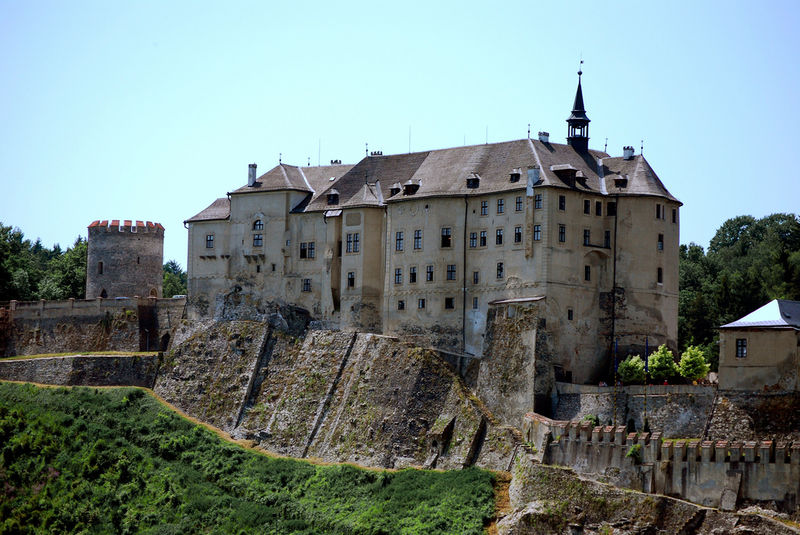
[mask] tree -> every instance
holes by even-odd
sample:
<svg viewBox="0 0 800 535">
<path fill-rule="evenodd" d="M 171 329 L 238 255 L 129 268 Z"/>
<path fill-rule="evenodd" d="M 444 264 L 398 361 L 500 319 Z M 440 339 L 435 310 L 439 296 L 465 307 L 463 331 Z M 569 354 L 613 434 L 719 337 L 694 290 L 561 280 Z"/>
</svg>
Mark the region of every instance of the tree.
<svg viewBox="0 0 800 535">
<path fill-rule="evenodd" d="M 642 383 L 645 379 L 644 363 L 639 355 L 629 356 L 619 364 L 617 372 L 619 377 L 622 382 L 627 384 L 636 383 Z"/>
<path fill-rule="evenodd" d="M 182 270 L 181 266 L 175 260 L 169 260 L 163 267 L 163 288 L 162 292 L 164 297 L 171 297 L 174 295 L 183 295 L 187 294 L 187 284 L 188 280 L 186 272 Z"/>
<path fill-rule="evenodd" d="M 684 378 L 694 381 L 704 378 L 707 375 L 710 368 L 704 356 L 701 348 L 694 346 L 689 346 L 684 352 L 681 357 L 679 365 L 680 373 Z"/>
<path fill-rule="evenodd" d="M 648 366 L 650 376 L 657 380 L 670 379 L 678 375 L 679 371 L 674 359 L 672 352 L 668 349 L 666 345 L 661 345 L 656 351 L 648 357 Z"/>
</svg>

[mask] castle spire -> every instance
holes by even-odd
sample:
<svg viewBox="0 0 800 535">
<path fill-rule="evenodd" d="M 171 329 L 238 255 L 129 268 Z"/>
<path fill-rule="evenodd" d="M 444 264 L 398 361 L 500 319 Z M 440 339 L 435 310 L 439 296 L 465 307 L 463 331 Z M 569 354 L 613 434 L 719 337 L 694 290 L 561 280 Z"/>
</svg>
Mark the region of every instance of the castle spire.
<svg viewBox="0 0 800 535">
<path fill-rule="evenodd" d="M 567 120 L 568 126 L 568 130 L 567 143 L 577 151 L 582 152 L 588 151 L 589 132 L 588 128 L 590 120 L 586 114 L 582 92 L 581 81 L 582 71 L 579 67 L 578 75 L 579 79 L 572 112 Z"/>
</svg>

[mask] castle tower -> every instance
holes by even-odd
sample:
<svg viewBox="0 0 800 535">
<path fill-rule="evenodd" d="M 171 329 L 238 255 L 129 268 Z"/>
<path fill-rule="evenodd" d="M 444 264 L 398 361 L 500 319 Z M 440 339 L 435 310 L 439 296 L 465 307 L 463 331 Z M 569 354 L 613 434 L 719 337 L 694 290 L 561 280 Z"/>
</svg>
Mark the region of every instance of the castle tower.
<svg viewBox="0 0 800 535">
<path fill-rule="evenodd" d="M 88 252 L 86 298 L 90 299 L 99 297 L 110 298 L 121 296 L 162 297 L 164 227 L 159 223 L 126 220 L 122 223 L 118 220 L 93 221 L 88 228 Z"/>
<path fill-rule="evenodd" d="M 567 120 L 568 126 L 568 134 L 567 139 L 568 145 L 572 146 L 578 152 L 588 152 L 589 128 L 589 124 L 590 120 L 586 114 L 582 93 L 581 82 L 582 70 L 578 71 L 579 80 L 572 112 Z"/>
</svg>

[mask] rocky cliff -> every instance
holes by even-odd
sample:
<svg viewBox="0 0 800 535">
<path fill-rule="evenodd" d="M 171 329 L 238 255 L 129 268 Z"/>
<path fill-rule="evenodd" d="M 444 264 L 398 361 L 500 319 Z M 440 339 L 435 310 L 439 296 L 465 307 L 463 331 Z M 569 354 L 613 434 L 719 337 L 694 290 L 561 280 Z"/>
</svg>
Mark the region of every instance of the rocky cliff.
<svg viewBox="0 0 800 535">
<path fill-rule="evenodd" d="M 311 330 L 303 338 L 289 334 L 280 322 L 227 321 L 200 325 L 186 323 L 177 330 L 173 350 L 166 355 L 155 386 L 155 392 L 191 415 L 215 425 L 237 437 L 251 439 L 268 450 L 296 457 L 309 457 L 387 467 L 414 465 L 442 468 L 459 468 L 471 465 L 507 470 L 520 442 L 519 434 L 509 427 L 501 426 L 476 398 L 469 393 L 458 376 L 433 353 L 382 335 Z"/>
</svg>

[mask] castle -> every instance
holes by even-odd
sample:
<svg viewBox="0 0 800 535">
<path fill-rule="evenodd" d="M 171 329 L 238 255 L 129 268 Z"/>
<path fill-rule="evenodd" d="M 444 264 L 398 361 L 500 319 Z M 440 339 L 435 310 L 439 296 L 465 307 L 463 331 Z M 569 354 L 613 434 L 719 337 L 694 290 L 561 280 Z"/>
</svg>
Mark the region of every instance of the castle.
<svg viewBox="0 0 800 535">
<path fill-rule="evenodd" d="M 126 220 L 122 222 L 118 220 L 95 220 L 88 226 L 86 299 L 101 297 L 162 297 L 163 271 L 162 273 L 164 228 L 160 223 Z"/>
<path fill-rule="evenodd" d="M 643 350 L 646 341 L 677 347 L 679 201 L 669 193 L 643 155 L 628 146 L 618 158 L 589 147 L 589 119 L 584 108 L 580 73 L 565 144 L 552 143 L 546 131 L 531 139 L 393 155 L 374 152 L 352 166 L 333 160 L 330 165 L 299 167 L 282 163 L 259 176 L 251 163 L 247 184 L 214 201 L 209 207 L 184 222 L 189 231 L 189 317 L 218 316 L 225 296 L 235 290 L 255 304 L 276 301 L 294 304 L 343 329 L 396 334 L 420 344 L 468 356 L 481 357 L 490 311 L 514 314 L 517 307 L 536 307 L 539 333 L 545 335 L 552 372 L 559 381 L 591 383 L 608 373 L 612 348 L 616 342 L 619 352 Z"/>
</svg>

